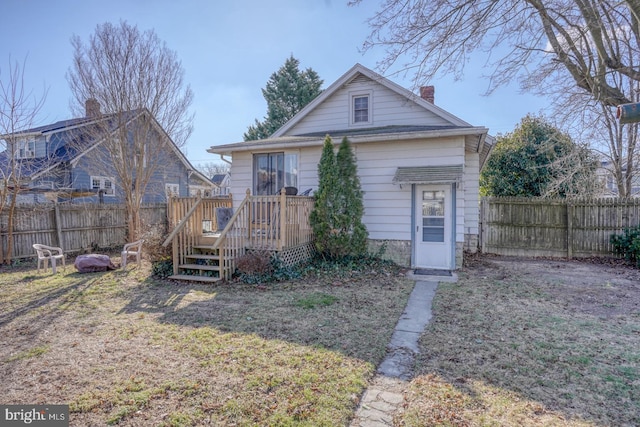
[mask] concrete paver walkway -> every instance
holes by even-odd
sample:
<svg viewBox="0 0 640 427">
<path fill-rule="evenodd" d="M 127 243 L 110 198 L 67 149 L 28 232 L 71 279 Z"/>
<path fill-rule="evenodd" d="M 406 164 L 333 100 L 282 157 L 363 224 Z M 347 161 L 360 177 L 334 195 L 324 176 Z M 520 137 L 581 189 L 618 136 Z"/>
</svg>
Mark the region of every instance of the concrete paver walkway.
<svg viewBox="0 0 640 427">
<path fill-rule="evenodd" d="M 416 282 L 405 309 L 396 326 L 390 342 L 387 348 L 387 356 L 379 366 L 371 384 L 364 394 L 350 427 L 375 427 L 392 426 L 393 416 L 404 400 L 403 393 L 412 375 L 416 356 L 419 352 L 418 340 L 432 316 L 431 310 L 432 302 L 438 283 L 442 281 L 457 281 L 456 275 L 450 277 L 440 276 L 408 276 Z"/>
</svg>

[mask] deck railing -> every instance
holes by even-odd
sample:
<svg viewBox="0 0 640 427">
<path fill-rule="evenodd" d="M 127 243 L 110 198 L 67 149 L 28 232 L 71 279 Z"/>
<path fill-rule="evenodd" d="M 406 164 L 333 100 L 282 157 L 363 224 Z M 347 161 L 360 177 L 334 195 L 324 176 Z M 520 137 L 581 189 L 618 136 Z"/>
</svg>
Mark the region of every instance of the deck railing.
<svg viewBox="0 0 640 427">
<path fill-rule="evenodd" d="M 174 274 L 178 274 L 179 266 L 186 263 L 188 256 L 194 253 L 194 246 L 209 247 L 213 250 L 218 249 L 220 277 L 226 279 L 230 278 L 236 268 L 237 259 L 248 250 L 262 250 L 278 252 L 310 244 L 313 239 L 313 234 L 309 221 L 309 216 L 313 206 L 313 197 L 287 195 L 284 191 L 280 195 L 264 196 L 251 196 L 248 189 L 246 196 L 230 218 L 223 230 L 217 230 L 216 208 L 223 207 L 228 208 L 232 207 L 231 197 L 206 199 L 194 198 L 172 198 L 168 205 L 169 224 L 173 229 L 163 244 L 165 246 L 172 242 Z M 217 231 L 214 241 L 202 239 L 207 235 L 207 231 Z"/>
<path fill-rule="evenodd" d="M 248 249 L 274 251 L 281 251 L 285 249 L 310 243 L 314 237 L 309 221 L 309 215 L 313 207 L 313 197 L 286 195 L 284 191 L 279 195 L 265 196 L 251 196 L 248 190 L 245 198 L 212 247 L 220 249 L 221 263 L 224 272 L 223 276 L 227 278 L 235 271 L 237 259 Z"/>
<path fill-rule="evenodd" d="M 174 275 L 178 273 L 178 265 L 185 263 L 185 257 L 192 254 L 194 246 L 198 244 L 200 239 L 205 232 L 215 230 L 217 222 L 216 209 L 222 207 L 228 208 L 232 207 L 232 199 L 230 195 L 227 197 L 205 198 L 194 197 L 184 198 L 170 198 L 167 205 L 167 215 L 170 229 L 173 229 L 163 244 L 165 246 L 172 242 L 173 262 Z"/>
</svg>

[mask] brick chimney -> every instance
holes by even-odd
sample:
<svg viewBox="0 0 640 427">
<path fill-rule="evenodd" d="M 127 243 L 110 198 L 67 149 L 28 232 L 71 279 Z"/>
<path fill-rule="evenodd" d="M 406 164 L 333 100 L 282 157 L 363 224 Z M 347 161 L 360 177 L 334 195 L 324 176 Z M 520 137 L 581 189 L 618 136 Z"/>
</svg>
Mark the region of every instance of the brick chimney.
<svg viewBox="0 0 640 427">
<path fill-rule="evenodd" d="M 88 118 L 97 118 L 101 116 L 100 106 L 99 102 L 95 99 L 91 98 L 86 100 L 85 104 L 86 116 Z"/>
<path fill-rule="evenodd" d="M 435 87 L 433 86 L 422 86 L 424 87 L 420 87 L 420 96 L 425 100 L 433 104 L 435 103 Z"/>
</svg>

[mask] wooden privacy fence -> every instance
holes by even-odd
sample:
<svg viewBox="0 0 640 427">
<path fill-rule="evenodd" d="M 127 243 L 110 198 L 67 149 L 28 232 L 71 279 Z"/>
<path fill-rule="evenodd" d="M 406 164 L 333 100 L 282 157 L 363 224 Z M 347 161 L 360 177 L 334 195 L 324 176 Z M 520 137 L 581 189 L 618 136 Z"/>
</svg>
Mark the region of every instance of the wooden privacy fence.
<svg viewBox="0 0 640 427">
<path fill-rule="evenodd" d="M 32 245 L 37 243 L 52 246 L 62 247 L 66 253 L 82 252 L 96 248 L 107 248 L 121 245 L 126 242 L 127 229 L 126 210 L 124 205 L 95 205 L 91 204 L 73 205 L 20 206 L 16 209 L 13 231 L 13 259 L 27 258 L 35 255 Z M 158 226 L 165 230 L 167 226 L 167 208 L 166 204 L 143 205 L 141 212 L 142 221 L 145 226 Z M 7 217 L 4 213 L 0 218 L 0 254 L 4 253 L 8 245 Z"/>
<path fill-rule="evenodd" d="M 482 198 L 481 203 L 480 226 L 480 245 L 482 252 L 501 255 L 568 257 L 611 256 L 615 254 L 609 238 L 613 234 L 619 234 L 626 228 L 640 225 L 640 198 L 628 199 L 588 199 L 582 200 L 548 199 L 494 198 Z"/>
</svg>

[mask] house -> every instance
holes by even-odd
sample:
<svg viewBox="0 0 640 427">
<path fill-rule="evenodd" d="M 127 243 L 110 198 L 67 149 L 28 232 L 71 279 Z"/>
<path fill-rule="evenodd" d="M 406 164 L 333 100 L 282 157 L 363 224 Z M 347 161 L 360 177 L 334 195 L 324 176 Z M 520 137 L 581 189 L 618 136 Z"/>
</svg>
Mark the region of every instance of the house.
<svg viewBox="0 0 640 427">
<path fill-rule="evenodd" d="M 128 185 L 135 187 L 137 179 L 145 182 L 142 203 L 165 202 L 170 195 L 187 196 L 194 192 L 204 195 L 210 195 L 214 186 L 208 178 L 194 168 L 150 113 L 145 109 L 117 114 L 102 114 L 96 100 L 89 100 L 86 104 L 86 116 L 54 123 L 3 136 L 5 150 L 0 155 L 0 171 L 6 177 L 9 170 L 19 170 L 20 179 L 19 202 L 26 203 L 62 202 L 123 203 L 123 186 Z M 113 159 L 119 155 L 126 158 L 121 164 L 125 171 L 118 174 Z M 146 138 L 146 144 L 132 144 L 134 138 Z M 116 137 L 126 140 L 120 148 L 114 141 Z M 144 136 L 139 136 L 137 130 L 145 127 Z M 131 149 L 139 150 L 133 155 Z M 115 152 L 114 147 L 121 151 Z"/>
<path fill-rule="evenodd" d="M 211 147 L 208 152 L 232 158 L 230 190 L 232 194 L 243 194 L 247 188 L 254 195 L 276 194 L 284 187 L 295 187 L 301 191 L 318 189 L 317 169 L 325 136 L 329 135 L 337 146 L 345 136 L 350 140 L 357 159 L 358 172 L 364 194 L 364 223 L 368 229 L 371 252 L 385 247 L 385 256 L 403 265 L 418 268 L 453 269 L 461 267 L 464 251 L 476 252 L 478 246 L 479 226 L 479 173 L 494 143 L 486 127 L 475 127 L 434 104 L 434 90 L 432 86 L 421 88 L 419 96 L 357 63 L 268 139 L 227 144 Z M 233 198 L 234 209 L 238 207 L 242 200 Z"/>
<path fill-rule="evenodd" d="M 211 180 L 215 186 L 214 194 L 222 196 L 230 194 L 229 188 L 230 186 L 230 175 L 227 171 L 227 173 L 223 173 L 215 174 L 211 177 Z"/>
<path fill-rule="evenodd" d="M 599 167 L 596 170 L 596 175 L 602 186 L 602 197 L 619 197 L 619 193 L 618 188 L 614 174 L 614 166 L 610 160 L 602 160 Z M 636 197 L 640 196 L 640 174 L 635 173 L 632 177 L 631 182 L 631 196 Z M 623 165 L 622 171 L 625 175 L 627 169 L 624 161 L 620 163 Z"/>
</svg>

